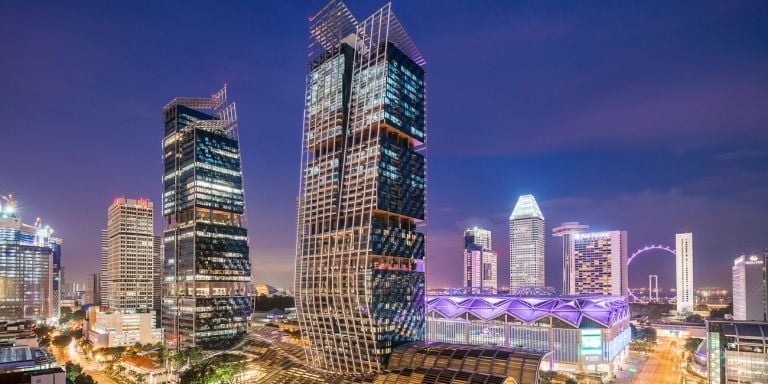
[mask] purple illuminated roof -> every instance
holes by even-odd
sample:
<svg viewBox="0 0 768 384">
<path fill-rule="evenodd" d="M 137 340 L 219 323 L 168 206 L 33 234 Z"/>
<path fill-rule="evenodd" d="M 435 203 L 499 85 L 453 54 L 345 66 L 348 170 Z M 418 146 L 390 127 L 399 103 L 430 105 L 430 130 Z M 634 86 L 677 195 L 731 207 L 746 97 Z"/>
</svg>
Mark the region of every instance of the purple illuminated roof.
<svg viewBox="0 0 768 384">
<path fill-rule="evenodd" d="M 629 317 L 629 309 L 625 298 L 620 296 L 559 296 L 555 297 L 537 296 L 472 295 L 471 295 L 439 295 L 426 297 L 427 313 L 435 312 L 443 317 L 454 318 L 460 317 L 468 313 L 485 320 L 495 319 L 502 315 L 509 315 L 525 323 L 530 323 L 549 316 L 554 317 L 578 328 L 585 317 L 604 326 L 609 327 L 619 321 Z"/>
</svg>

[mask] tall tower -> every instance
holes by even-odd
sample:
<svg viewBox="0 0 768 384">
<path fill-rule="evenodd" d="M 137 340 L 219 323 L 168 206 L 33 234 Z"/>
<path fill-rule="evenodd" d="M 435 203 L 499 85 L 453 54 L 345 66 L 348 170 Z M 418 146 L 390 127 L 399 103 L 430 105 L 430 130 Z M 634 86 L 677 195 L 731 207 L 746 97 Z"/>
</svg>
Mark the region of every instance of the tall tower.
<svg viewBox="0 0 768 384">
<path fill-rule="evenodd" d="M 490 293 L 496 293 L 497 289 L 497 254 L 492 250 L 491 231 L 476 227 L 464 229 L 464 288 L 471 292 Z"/>
<path fill-rule="evenodd" d="M 164 254 L 163 273 L 162 322 L 168 348 L 184 348 L 197 345 L 207 349 L 225 348 L 237 340 L 246 330 L 251 305 L 246 293 L 246 285 L 251 281 L 251 267 L 245 220 L 245 205 L 235 104 L 227 101 L 226 86 L 209 98 L 176 98 L 166 105 L 163 112 L 164 131 L 163 150 L 164 177 L 163 212 L 166 225 L 163 234 Z"/>
<path fill-rule="evenodd" d="M 693 246 L 692 233 L 676 234 L 676 272 L 677 306 L 677 313 L 692 313 L 694 309 L 695 300 L 693 282 Z"/>
<path fill-rule="evenodd" d="M 578 233 L 573 235 L 573 242 L 574 254 L 573 261 L 574 267 L 572 277 L 574 285 L 572 294 L 596 294 L 622 296 L 628 295 L 627 241 L 627 231 L 609 231 L 606 232 Z"/>
<path fill-rule="evenodd" d="M 129 199 L 121 197 L 117 199 L 108 207 L 106 267 L 108 279 L 105 306 L 127 312 L 150 312 L 154 310 L 153 303 L 153 269 L 154 265 L 153 228 L 153 202 L 143 199 Z"/>
<path fill-rule="evenodd" d="M 510 267 L 510 288 L 527 287 L 545 287 L 544 257 L 545 237 L 545 219 L 533 195 L 521 195 L 518 200 L 509 219 Z"/>
<path fill-rule="evenodd" d="M 108 245 L 109 239 L 107 229 L 102 229 L 101 234 L 101 240 L 100 244 L 101 246 L 100 273 L 100 278 L 99 285 L 100 283 L 99 296 L 99 305 L 108 306 L 107 296 L 108 282 L 109 275 L 107 269 Z"/>
<path fill-rule="evenodd" d="M 756 252 L 740 256 L 734 260 L 734 264 L 732 268 L 733 284 L 733 316 L 734 320 L 768 321 L 768 278 L 766 267 L 768 260 L 768 252 Z"/>
<path fill-rule="evenodd" d="M 424 316 L 425 198 L 425 61 L 387 4 L 359 22 L 341 1 L 333 0 L 310 19 L 310 37 L 298 212 L 295 292 L 299 322 L 308 342 L 306 352 L 309 365 L 339 373 L 357 373 L 377 371 L 384 367 L 394 347 L 423 337 Z"/>
<path fill-rule="evenodd" d="M 563 287 L 561 292 L 565 295 L 569 295 L 575 293 L 575 282 L 573 278 L 574 270 L 573 260 L 574 256 L 573 239 L 573 235 L 579 233 L 586 231 L 589 227 L 588 225 L 582 225 L 577 222 L 566 222 L 553 229 L 553 237 L 562 237 L 563 247 L 563 265 L 562 280 Z"/>
<path fill-rule="evenodd" d="M 159 329 L 162 325 L 161 318 L 161 308 L 162 302 L 161 298 L 162 278 L 163 253 L 162 238 L 161 236 L 153 236 L 153 282 L 153 306 L 156 316 L 156 324 Z"/>
</svg>

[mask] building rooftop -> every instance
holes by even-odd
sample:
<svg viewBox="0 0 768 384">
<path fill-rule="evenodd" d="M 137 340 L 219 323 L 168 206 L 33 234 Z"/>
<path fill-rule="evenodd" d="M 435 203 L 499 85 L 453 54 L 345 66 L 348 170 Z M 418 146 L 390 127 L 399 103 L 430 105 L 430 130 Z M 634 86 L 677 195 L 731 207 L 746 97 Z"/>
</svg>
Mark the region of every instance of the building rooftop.
<svg viewBox="0 0 768 384">
<path fill-rule="evenodd" d="M 534 196 L 529 194 L 530 195 L 523 195 L 519 197 L 510 217 L 510 219 L 533 218 L 539 218 L 543 220 L 545 219 L 536 201 Z"/>
<path fill-rule="evenodd" d="M 548 317 L 556 318 L 576 328 L 580 327 L 585 319 L 591 320 L 605 327 L 609 327 L 619 321 L 629 318 L 629 309 L 626 298 L 622 296 L 583 295 L 577 296 L 517 296 L 495 295 L 429 295 L 425 298 L 427 303 L 426 314 L 435 313 L 442 317 L 455 318 L 468 314 L 472 315 L 483 320 L 492 320 L 505 315 L 511 316 L 526 324 Z"/>
</svg>

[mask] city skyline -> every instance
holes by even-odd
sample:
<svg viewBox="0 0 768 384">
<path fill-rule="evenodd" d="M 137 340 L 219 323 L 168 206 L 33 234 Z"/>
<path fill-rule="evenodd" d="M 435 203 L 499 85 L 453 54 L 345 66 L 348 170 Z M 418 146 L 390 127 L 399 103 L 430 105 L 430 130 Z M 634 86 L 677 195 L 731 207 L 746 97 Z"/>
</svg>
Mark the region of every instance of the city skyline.
<svg viewBox="0 0 768 384">
<path fill-rule="evenodd" d="M 673 245 L 675 232 L 697 233 L 696 286 L 714 285 L 729 286 L 730 275 L 722 272 L 734 256 L 766 247 L 758 230 L 765 227 L 768 183 L 763 176 L 767 162 L 765 112 L 754 107 L 766 104 L 765 77 L 756 68 L 763 66 L 765 48 L 749 37 L 767 28 L 757 17 L 740 24 L 747 13 L 760 14 L 765 5 L 736 6 L 708 5 L 685 17 L 679 8 L 666 9 L 691 27 L 665 44 L 644 47 L 651 53 L 668 54 L 673 47 L 687 47 L 691 39 L 707 38 L 717 52 L 727 45 L 731 56 L 710 61 L 706 52 L 690 49 L 693 60 L 673 55 L 668 63 L 630 56 L 610 43 L 627 42 L 636 46 L 645 41 L 628 32 L 607 39 L 600 27 L 589 28 L 583 21 L 557 12 L 556 23 L 526 23 L 523 17 L 510 38 L 494 15 L 455 4 L 430 13 L 471 29 L 470 21 L 458 19 L 465 12 L 489 25 L 479 31 L 513 43 L 509 53 L 479 45 L 480 54 L 495 58 L 477 60 L 478 76 L 494 76 L 495 62 L 513 57 L 537 83 L 526 83 L 524 74 L 509 80 L 525 89 L 506 104 L 495 101 L 486 106 L 494 115 L 514 106 L 512 130 L 530 145 L 508 150 L 481 138 L 485 155 L 466 148 L 452 138 L 465 122 L 465 117 L 451 111 L 459 101 L 473 102 L 450 90 L 498 92 L 452 78 L 467 71 L 459 66 L 439 65 L 430 71 L 430 125 L 435 128 L 431 145 L 429 217 L 433 223 L 428 242 L 431 270 L 428 284 L 432 287 L 460 284 L 460 265 L 447 263 L 460 257 L 461 229 L 476 223 L 498 233 L 505 233 L 506 217 L 519 194 L 536 194 L 550 228 L 564 221 L 588 222 L 595 231 L 621 227 L 631 232 L 629 252 L 648 244 Z M 134 196 L 160 201 L 157 121 L 163 101 L 177 94 L 208 94 L 211 87 L 227 82 L 249 115 L 242 131 L 245 183 L 250 186 L 246 201 L 253 212 L 251 226 L 252 258 L 262 262 L 254 281 L 292 286 L 296 184 L 295 152 L 299 147 L 301 97 L 294 90 L 303 86 L 304 19 L 316 9 L 318 4 L 280 5 L 277 20 L 258 28 L 237 17 L 223 35 L 239 31 L 250 37 L 263 32 L 265 39 L 276 39 L 276 63 L 217 47 L 219 61 L 194 64 L 177 77 L 163 72 L 170 68 L 151 59 L 160 68 L 146 79 L 137 72 L 149 66 L 139 53 L 154 53 L 163 30 L 159 15 L 146 21 L 152 27 L 130 40 L 130 17 L 115 19 L 113 34 L 92 37 L 85 33 L 102 27 L 99 15 L 121 8 L 105 4 L 83 14 L 93 16 L 78 29 L 70 25 L 82 17 L 63 18 L 9 44 L 19 61 L 0 63 L 1 72 L 18 76 L 3 78 L 2 109 L 9 117 L 21 144 L 6 151 L 1 160 L 13 166 L 5 169 L 0 191 L 19 193 L 23 218 L 43 217 L 65 241 L 63 262 L 71 281 L 78 281 L 94 271 L 99 255 L 100 208 L 119 195 Z M 654 82 L 615 105 L 598 98 L 589 101 L 606 108 L 607 118 L 590 106 L 577 122 L 587 137 L 570 145 L 573 133 L 522 111 L 520 98 L 533 91 L 537 115 L 552 106 L 543 100 L 556 94 L 531 62 L 521 58 L 536 42 L 544 45 L 539 60 L 549 60 L 548 52 L 573 39 L 586 54 L 605 47 L 609 80 L 646 65 L 652 68 L 638 72 L 642 79 L 670 78 L 682 100 L 701 87 L 713 99 L 696 99 L 709 108 L 721 107 L 727 117 L 739 115 L 742 119 L 710 122 L 700 108 L 669 110 L 667 105 L 647 104 L 659 91 Z M 28 49 L 39 48 L 35 34 L 69 26 L 70 34 L 58 37 L 61 46 L 89 59 L 87 44 L 103 44 L 111 39 L 125 40 L 137 58 L 125 58 L 121 52 L 100 52 L 112 69 L 94 68 L 47 80 L 54 90 L 45 94 L 35 75 L 71 70 L 72 56 L 58 48 L 49 48 L 53 59 L 30 66 Z M 446 28 L 433 35 L 429 32 L 440 25 L 414 22 L 428 7 L 417 4 L 399 4 L 399 11 L 412 36 L 432 62 L 447 63 L 458 53 L 445 51 L 447 42 L 460 37 Z M 664 113 L 664 121 L 644 121 L 643 129 L 621 129 L 602 138 L 607 126 L 621 126 L 625 121 L 610 114 L 614 109 L 644 107 Z M 578 187 L 559 192 L 576 179 L 568 174 L 580 169 L 579 177 L 595 180 L 586 172 L 597 166 L 610 173 L 633 172 L 607 191 Z M 630 286 L 642 286 L 652 264 L 662 262 L 667 270 L 674 265 L 674 259 L 660 254 L 632 262 Z M 549 239 L 546 252 L 547 285 L 558 286 L 561 263 L 558 242 Z M 723 14 L 719 22 L 744 39 L 714 38 L 694 18 Z M 44 180 L 30 180 L 16 162 L 30 152 L 28 166 L 36 169 L 52 163 L 58 171 Z M 455 175 L 472 169 L 473 175 L 494 183 L 490 189 L 456 188 Z M 575 11 L 586 19 L 604 13 L 628 16 L 630 10 L 614 4 L 600 11 L 586 7 Z M 558 138 L 550 146 L 525 133 L 527 122 Z M 475 125 L 490 137 L 505 137 L 493 118 L 485 118 Z M 56 12 L 19 4 L 10 12 L 18 22 L 29 20 L 29 11 Z M 548 73 L 572 74 L 587 57 L 578 55 L 571 65 L 559 64 Z M 500 281 L 506 274 L 506 241 L 502 235 L 498 241 Z M 577 76 L 573 80 L 610 94 L 618 91 L 604 83 Z M 660 19 L 645 31 L 659 38 L 673 28 Z M 684 126 L 681 116 L 693 112 L 700 127 L 666 126 L 668 120 Z M 698 138 L 683 149 L 667 143 L 693 132 Z M 57 152 L 75 143 L 83 143 L 95 151 L 87 157 L 79 151 Z M 377 8 L 376 3 L 352 4 L 355 15 Z M 272 14 L 263 4 L 240 10 L 259 15 Z M 630 19 L 629 27 L 638 29 L 651 10 Z M 51 104 L 50 113 L 30 112 L 28 105 Z M 660 275 L 660 286 L 670 287 L 674 275 Z M 746 106 L 729 103 L 728 99 L 748 98 Z M 62 186 L 51 199 L 48 183 Z M 183 12 L 202 13 L 205 7 L 192 6 Z M 714 127 L 731 126 L 727 138 Z M 565 96 L 576 90 L 573 85 L 563 84 Z M 529 9 L 523 14 L 533 18 L 542 11 Z M 585 43 L 590 35 L 603 36 L 593 44 Z M 613 149 L 601 154 L 593 152 L 602 145 Z M 625 90 L 636 84 L 625 82 L 615 87 Z M 221 69 L 200 75 L 213 65 L 221 65 Z M 726 71 L 735 66 L 741 68 L 738 75 Z M 13 19 L 2 28 L 19 27 Z M 264 179 L 272 180 L 268 188 L 259 186 Z M 286 140 L 285 149 L 270 144 Z M 276 107 L 285 118 L 271 116 Z M 559 109 L 561 119 L 573 115 Z M 186 76 L 196 76 L 195 85 L 188 82 Z M 120 169 L 119 178 L 108 171 Z M 718 214 L 717 223 L 706 218 Z M 162 229 L 156 219 L 155 234 Z M 46 135 L 50 140 L 31 140 Z"/>
</svg>

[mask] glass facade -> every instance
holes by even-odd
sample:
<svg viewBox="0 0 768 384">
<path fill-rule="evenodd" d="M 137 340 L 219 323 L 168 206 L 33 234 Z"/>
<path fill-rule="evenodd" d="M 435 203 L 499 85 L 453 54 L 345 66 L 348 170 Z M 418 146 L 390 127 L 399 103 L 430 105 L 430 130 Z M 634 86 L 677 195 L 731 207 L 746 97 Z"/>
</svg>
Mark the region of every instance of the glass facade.
<svg viewBox="0 0 768 384">
<path fill-rule="evenodd" d="M 545 219 L 533 195 L 521 195 L 518 200 L 509 219 L 510 269 L 510 288 L 531 287 L 545 287 L 544 258 L 545 234 Z"/>
<path fill-rule="evenodd" d="M 768 383 L 768 323 L 752 321 L 707 321 L 707 356 L 708 380 L 709 384 L 732 383 Z"/>
<path fill-rule="evenodd" d="M 51 237 L 52 230 L 48 227 L 35 226 L 23 224 L 10 210 L 14 206 L 9 204 L 4 209 L 0 209 L 0 320 L 12 321 L 21 320 L 45 321 L 55 315 L 52 304 L 57 303 L 54 299 L 54 250 L 60 255 L 59 240 Z"/>
<path fill-rule="evenodd" d="M 236 127 L 234 103 L 227 102 L 226 87 L 209 98 L 176 98 L 164 109 L 165 137 L 163 142 L 164 154 L 164 177 L 163 212 L 166 224 L 163 236 L 163 276 L 162 321 L 167 345 L 172 348 L 199 346 L 206 348 L 226 347 L 245 332 L 251 308 L 249 299 L 246 295 L 246 284 L 250 282 L 251 270 L 247 233 L 244 223 L 245 210 L 240 151 Z"/>
<path fill-rule="evenodd" d="M 307 342 L 307 357 L 311 366 L 338 373 L 357 373 L 379 371 L 384 367 L 393 349 L 402 344 L 423 338 L 424 312 L 424 291 L 426 160 L 424 154 L 426 134 L 425 115 L 425 77 L 424 62 L 387 5 L 359 23 L 341 1 L 333 1 L 310 19 L 310 40 L 302 156 L 302 177 L 298 204 L 296 284 L 295 288 L 298 317 Z"/>
</svg>

